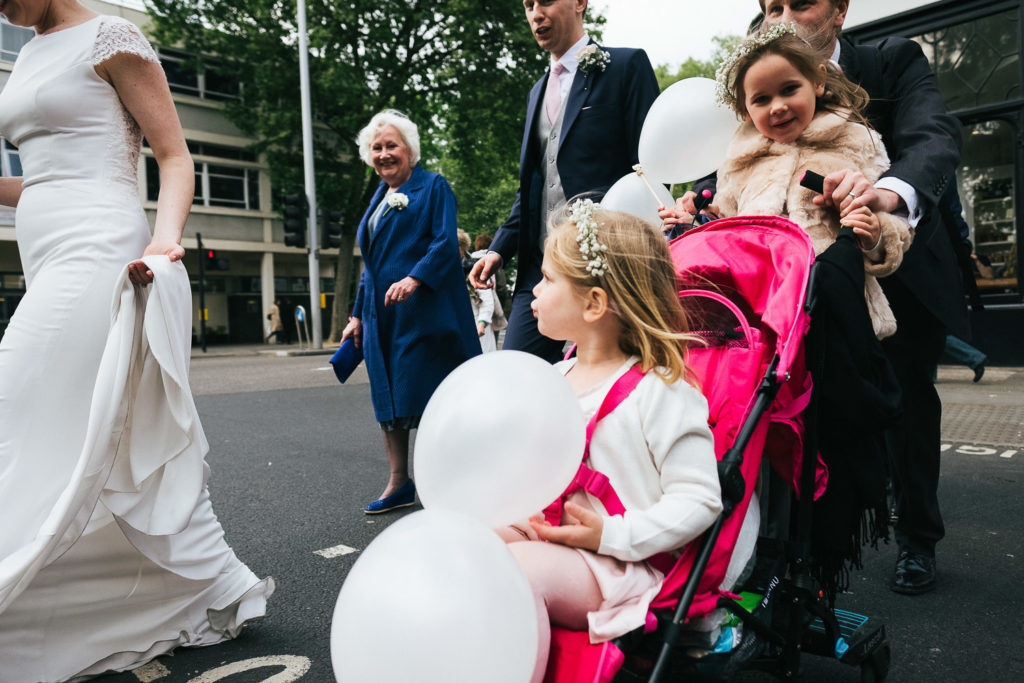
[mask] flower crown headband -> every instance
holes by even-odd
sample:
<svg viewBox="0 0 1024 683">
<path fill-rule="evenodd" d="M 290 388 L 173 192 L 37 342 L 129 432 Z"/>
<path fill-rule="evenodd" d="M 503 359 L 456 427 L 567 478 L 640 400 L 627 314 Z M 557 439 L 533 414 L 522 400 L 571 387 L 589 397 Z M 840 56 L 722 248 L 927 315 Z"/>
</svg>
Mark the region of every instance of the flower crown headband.
<svg viewBox="0 0 1024 683">
<path fill-rule="evenodd" d="M 792 23 L 772 24 L 742 42 L 722 63 L 716 71 L 716 102 L 734 109 L 737 103 L 735 95 L 735 84 L 730 82 L 737 63 L 748 54 L 786 35 L 797 35 L 796 25 Z"/>
<path fill-rule="evenodd" d="M 608 263 L 606 253 L 607 247 L 599 242 L 597 234 L 598 228 L 595 212 L 601 206 L 588 199 L 584 199 L 573 203 L 571 210 L 571 221 L 576 225 L 577 231 L 576 240 L 579 246 L 579 251 L 587 262 L 586 271 L 596 277 L 602 277 L 608 270 Z"/>
</svg>

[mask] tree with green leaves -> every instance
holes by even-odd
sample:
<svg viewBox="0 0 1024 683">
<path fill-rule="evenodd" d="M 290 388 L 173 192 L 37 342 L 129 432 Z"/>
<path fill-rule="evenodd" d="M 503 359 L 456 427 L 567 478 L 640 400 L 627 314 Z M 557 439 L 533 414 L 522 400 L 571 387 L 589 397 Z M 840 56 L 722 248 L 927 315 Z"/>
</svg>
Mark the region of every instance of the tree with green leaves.
<svg viewBox="0 0 1024 683">
<path fill-rule="evenodd" d="M 337 263 L 330 338 L 338 339 L 349 312 L 355 229 L 379 181 L 359 158 L 353 139 L 374 113 L 389 107 L 404 111 L 419 126 L 424 165 L 447 176 L 458 198 L 460 224 L 470 233 L 495 230 L 506 217 L 518 184 L 518 160 L 527 92 L 547 65 L 546 54 L 537 48 L 519 3 L 482 3 L 475 0 L 351 0 L 342 3 L 312 0 L 307 5 L 311 97 L 315 132 L 314 150 L 318 204 L 323 208 L 343 212 L 345 229 Z M 153 22 L 153 37 L 161 44 L 181 47 L 193 56 L 193 67 L 228 75 L 241 85 L 241 99 L 226 103 L 226 117 L 257 142 L 253 150 L 266 154 L 272 184 L 278 188 L 301 187 L 303 177 L 296 4 L 274 0 L 147 0 Z M 593 15 L 590 24 L 598 28 L 604 19 Z"/>
<path fill-rule="evenodd" d="M 738 36 L 724 36 L 720 35 L 712 38 L 715 45 L 712 56 L 709 60 L 698 60 L 691 57 L 684 62 L 673 72 L 668 65 L 662 64 L 655 67 L 655 73 L 660 87 L 662 91 L 674 83 L 687 78 L 700 77 L 714 79 L 717 68 L 721 63 L 739 44 L 742 39 Z"/>
</svg>

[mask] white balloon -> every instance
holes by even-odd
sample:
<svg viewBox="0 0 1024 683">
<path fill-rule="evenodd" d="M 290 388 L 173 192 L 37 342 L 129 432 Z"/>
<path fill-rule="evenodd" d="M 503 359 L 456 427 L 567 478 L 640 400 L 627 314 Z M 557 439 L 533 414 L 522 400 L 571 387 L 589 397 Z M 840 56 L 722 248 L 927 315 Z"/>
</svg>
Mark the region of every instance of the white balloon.
<svg viewBox="0 0 1024 683">
<path fill-rule="evenodd" d="M 407 516 L 387 528 L 364 551 L 347 576 L 335 606 L 330 637 L 332 663 L 336 680 L 342 683 L 442 683 L 485 680 L 496 683 L 523 683 L 529 680 L 536 661 L 538 635 L 536 606 L 528 581 L 504 542 L 492 531 L 470 517 L 447 510 L 422 510 Z"/>
<path fill-rule="evenodd" d="M 660 228 L 662 220 L 658 215 L 659 204 L 666 207 L 673 207 L 674 199 L 666 188 L 660 183 L 650 181 L 650 188 L 637 173 L 633 172 L 621 178 L 612 185 L 600 202 L 602 208 L 631 214 L 655 225 Z M 658 199 L 651 193 L 652 188 Z"/>
<path fill-rule="evenodd" d="M 652 105 L 644 121 L 638 147 L 638 160 L 650 179 L 670 184 L 694 181 L 707 175 L 718 168 L 724 160 L 728 146 L 738 126 L 738 121 L 733 111 L 715 101 L 715 81 L 707 78 L 688 78 L 674 83 L 661 93 Z"/>
<path fill-rule="evenodd" d="M 478 356 L 459 366 L 438 386 L 423 412 L 415 444 L 414 473 L 419 498 L 426 509 L 448 509 L 470 514 L 494 529 L 540 512 L 566 489 L 581 463 L 586 426 L 575 395 L 563 376 L 548 363 L 532 355 L 517 351 L 501 351 Z"/>
</svg>

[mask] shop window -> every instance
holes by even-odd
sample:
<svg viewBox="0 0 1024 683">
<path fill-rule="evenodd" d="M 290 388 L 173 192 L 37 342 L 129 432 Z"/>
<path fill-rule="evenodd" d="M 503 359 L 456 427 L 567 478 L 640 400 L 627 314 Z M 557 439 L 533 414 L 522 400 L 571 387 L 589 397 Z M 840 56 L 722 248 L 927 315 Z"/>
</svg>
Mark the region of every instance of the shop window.
<svg viewBox="0 0 1024 683">
<path fill-rule="evenodd" d="M 948 108 L 952 111 L 999 103 L 1021 97 L 1018 33 L 1018 10 L 1014 9 L 912 37 L 920 44 L 934 71 Z"/>
<path fill-rule="evenodd" d="M 1013 126 L 1006 121 L 993 120 L 965 126 L 962 159 L 957 175 L 966 220 L 971 229 L 971 237 L 979 263 L 978 283 L 980 290 L 990 292 L 1017 291 L 1017 280 L 1015 160 L 1016 138 Z"/>
<path fill-rule="evenodd" d="M 0 17 L 0 60 L 11 62 L 15 61 L 22 47 L 30 41 L 34 35 L 33 29 L 11 25 L 5 18 Z"/>
</svg>

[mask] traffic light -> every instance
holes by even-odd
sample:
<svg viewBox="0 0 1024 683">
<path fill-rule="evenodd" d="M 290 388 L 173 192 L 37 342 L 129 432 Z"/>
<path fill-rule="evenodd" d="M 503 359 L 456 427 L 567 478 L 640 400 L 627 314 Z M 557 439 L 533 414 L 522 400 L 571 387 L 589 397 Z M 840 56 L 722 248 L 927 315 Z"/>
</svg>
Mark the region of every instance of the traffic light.
<svg viewBox="0 0 1024 683">
<path fill-rule="evenodd" d="M 321 248 L 336 248 L 340 246 L 341 242 L 342 228 L 341 221 L 343 217 L 343 212 L 339 211 L 324 211 L 322 218 L 322 225 Z"/>
<path fill-rule="evenodd" d="M 306 195 L 302 193 L 291 193 L 283 196 L 284 245 L 301 248 L 306 246 L 306 225 L 309 207 Z"/>
<path fill-rule="evenodd" d="M 218 257 L 214 249 L 205 249 L 203 254 L 205 270 L 208 271 L 219 271 L 228 270 L 229 266 L 229 263 L 227 259 Z"/>
</svg>

